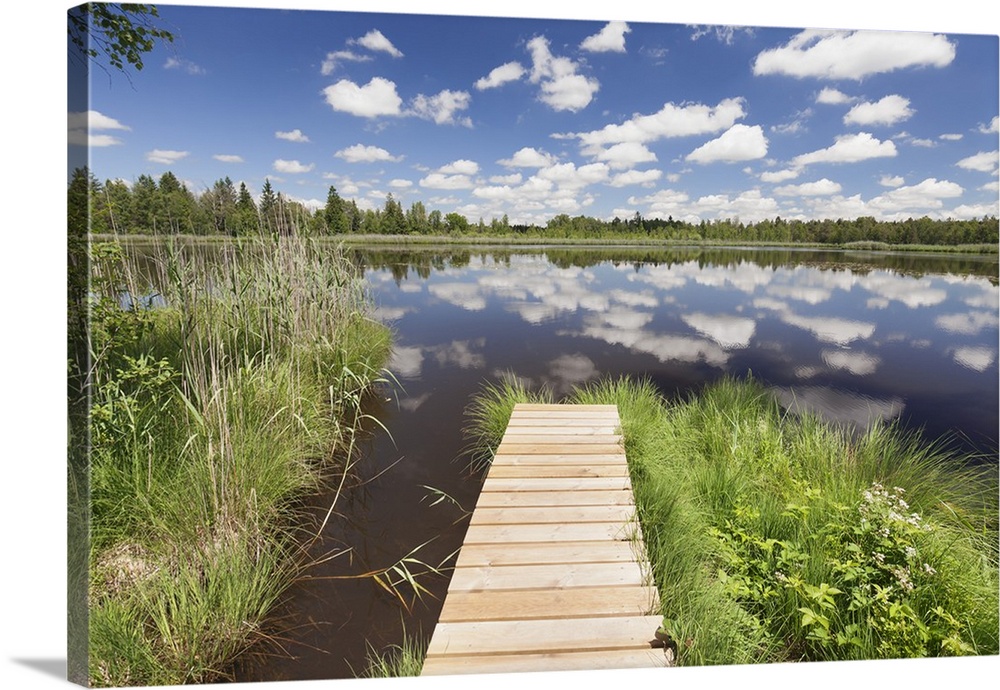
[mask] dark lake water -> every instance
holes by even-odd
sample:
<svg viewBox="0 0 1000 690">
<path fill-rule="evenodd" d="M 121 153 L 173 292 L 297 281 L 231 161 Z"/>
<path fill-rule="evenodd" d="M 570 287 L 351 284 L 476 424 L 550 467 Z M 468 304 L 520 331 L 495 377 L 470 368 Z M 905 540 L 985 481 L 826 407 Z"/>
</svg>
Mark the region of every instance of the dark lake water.
<svg viewBox="0 0 1000 690">
<path fill-rule="evenodd" d="M 334 508 L 348 519 L 332 520 L 312 555 L 341 552 L 293 590 L 280 633 L 285 653 L 239 670 L 240 681 L 351 677 L 363 668 L 368 643 L 378 650 L 400 642 L 403 632 L 429 640 L 448 585 L 447 574 L 425 576 L 421 581 L 430 592 L 407 608 L 368 578 L 340 579 L 386 567 L 420 546 L 414 557 L 433 566 L 445 561 L 460 545 L 483 478 L 469 470 L 463 456 L 464 408 L 485 383 L 513 374 L 531 386 L 548 386 L 559 396 L 601 376 L 647 376 L 667 397 L 686 395 L 726 375 L 755 376 L 788 404 L 860 430 L 875 420 L 898 420 L 904 427 L 978 456 L 977 462 L 996 463 L 998 436 L 998 269 L 996 257 L 896 255 L 784 250 L 506 249 L 351 250 L 363 269 L 381 318 L 394 328 L 396 348 L 389 366 L 400 385 L 373 403 L 373 412 L 392 436 L 375 429 L 355 475 Z M 316 514 L 325 514 L 331 496 L 315 499 Z M 454 499 L 437 502 L 441 491 Z"/>
</svg>

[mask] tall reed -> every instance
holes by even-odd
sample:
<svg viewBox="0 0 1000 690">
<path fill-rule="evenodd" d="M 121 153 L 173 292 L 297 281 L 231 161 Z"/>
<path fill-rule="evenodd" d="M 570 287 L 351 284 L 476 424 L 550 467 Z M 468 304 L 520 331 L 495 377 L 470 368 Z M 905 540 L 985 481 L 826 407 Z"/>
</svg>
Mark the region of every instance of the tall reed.
<svg viewBox="0 0 1000 690">
<path fill-rule="evenodd" d="M 333 474 L 349 472 L 367 391 L 378 384 L 392 342 L 388 330 L 370 318 L 369 300 L 360 276 L 335 248 L 319 248 L 297 238 L 253 240 L 214 248 L 162 246 L 145 255 L 127 254 L 115 245 L 94 247 L 92 285 L 92 397 L 90 682 L 96 685 L 161 684 L 209 681 L 224 676 L 232 661 L 263 634 L 263 622 L 302 565 L 297 546 L 305 536 L 295 502 Z"/>
</svg>

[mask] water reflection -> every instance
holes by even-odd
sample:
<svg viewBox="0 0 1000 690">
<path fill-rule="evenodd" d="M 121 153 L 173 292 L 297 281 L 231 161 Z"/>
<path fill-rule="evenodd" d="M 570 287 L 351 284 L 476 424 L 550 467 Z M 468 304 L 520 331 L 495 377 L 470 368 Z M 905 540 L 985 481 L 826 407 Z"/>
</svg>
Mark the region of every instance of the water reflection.
<svg viewBox="0 0 1000 690">
<path fill-rule="evenodd" d="M 871 419 L 896 419 L 932 435 L 977 438 L 987 447 L 996 446 L 998 293 L 996 257 L 895 255 L 787 250 L 761 250 L 541 249 L 533 251 L 497 248 L 470 250 L 356 250 L 355 259 L 365 269 L 384 318 L 391 321 L 398 339 L 390 367 L 399 378 L 422 383 L 408 386 L 403 399 L 426 400 L 425 389 L 466 398 L 499 373 L 514 374 L 532 386 L 547 385 L 560 395 L 603 375 L 645 375 L 669 394 L 695 389 L 725 374 L 752 374 L 809 409 L 833 420 L 858 424 Z M 957 397 L 969 403 L 957 407 L 942 402 Z"/>
</svg>

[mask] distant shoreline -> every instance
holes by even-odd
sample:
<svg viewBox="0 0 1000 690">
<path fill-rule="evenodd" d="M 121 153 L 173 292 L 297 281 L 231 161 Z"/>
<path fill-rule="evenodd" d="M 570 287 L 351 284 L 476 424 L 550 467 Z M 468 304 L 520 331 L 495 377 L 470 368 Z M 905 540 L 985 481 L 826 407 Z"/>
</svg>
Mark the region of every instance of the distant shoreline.
<svg viewBox="0 0 1000 690">
<path fill-rule="evenodd" d="M 357 245 L 460 246 L 464 245 L 530 247 L 538 246 L 605 247 L 719 248 L 778 249 L 802 249 L 842 251 L 900 252 L 981 254 L 985 255 L 1000 254 L 1000 245 L 990 244 L 936 245 L 914 244 L 893 244 L 865 241 L 835 244 L 755 241 L 738 242 L 715 240 L 656 240 L 626 237 L 618 238 L 561 238 L 537 236 L 524 237 L 479 235 L 458 236 L 442 235 L 395 235 L 344 234 L 313 237 L 316 241 Z M 229 236 L 180 234 L 168 235 L 134 235 L 90 234 L 91 241 L 152 242 L 167 238 L 204 243 L 223 243 L 237 239 Z"/>
</svg>

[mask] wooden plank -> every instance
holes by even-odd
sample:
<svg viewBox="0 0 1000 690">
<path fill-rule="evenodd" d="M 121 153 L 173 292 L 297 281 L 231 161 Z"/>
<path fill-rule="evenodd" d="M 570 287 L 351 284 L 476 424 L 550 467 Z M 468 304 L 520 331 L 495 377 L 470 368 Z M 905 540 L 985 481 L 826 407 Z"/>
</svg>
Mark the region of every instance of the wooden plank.
<svg viewBox="0 0 1000 690">
<path fill-rule="evenodd" d="M 488 491 L 480 494 L 476 509 L 485 508 L 527 506 L 574 506 L 597 505 L 633 505 L 634 501 L 631 492 L 620 489 L 615 490 L 573 491 L 542 491 L 516 492 Z"/>
<path fill-rule="evenodd" d="M 546 412 L 550 413 L 563 412 L 571 414 L 581 414 L 589 412 L 601 412 L 618 414 L 617 405 L 611 404 L 569 404 L 519 403 L 514 407 L 514 412 Z"/>
<path fill-rule="evenodd" d="M 615 442 L 593 443 L 564 443 L 542 442 L 530 442 L 510 441 L 504 438 L 497 450 L 497 454 L 513 454 L 517 455 L 532 454 L 610 454 L 623 452 L 622 446 Z"/>
<path fill-rule="evenodd" d="M 620 420 L 617 416 L 604 414 L 577 415 L 534 413 L 528 413 L 516 416 L 512 415 L 506 427 L 519 429 L 528 428 L 544 428 L 561 426 L 567 428 L 610 427 L 617 433 L 621 426 Z"/>
<path fill-rule="evenodd" d="M 621 441 L 620 436 L 612 434 L 594 435 L 589 436 L 573 434 L 568 435 L 540 434 L 524 433 L 526 434 L 505 434 L 501 443 L 501 447 L 506 444 L 546 444 L 575 445 L 587 448 L 596 445 L 605 445 L 618 446 Z"/>
<path fill-rule="evenodd" d="M 536 465 L 543 464 L 547 465 L 562 464 L 611 465 L 627 467 L 623 454 L 619 453 L 613 454 L 591 454 L 577 453 L 569 454 L 521 455 L 505 453 L 494 458 L 491 467 L 495 467 L 499 465 L 510 465 L 525 464 Z"/>
<path fill-rule="evenodd" d="M 637 563 L 630 562 L 604 563 L 523 565 L 468 567 L 454 569 L 448 591 L 472 591 L 546 588 L 559 589 L 578 587 L 641 585 L 647 584 Z"/>
<path fill-rule="evenodd" d="M 482 488 L 482 492 L 505 492 L 568 491 L 572 492 L 596 490 L 601 491 L 630 489 L 630 480 L 626 477 L 566 478 L 499 478 L 493 479 L 488 476 Z"/>
<path fill-rule="evenodd" d="M 581 465 L 532 465 L 526 464 L 510 465 L 502 464 L 493 464 L 489 474 L 491 478 L 545 478 L 624 477 L 628 476 L 628 468 L 620 465 L 595 465 L 591 466 Z"/>
<path fill-rule="evenodd" d="M 550 424 L 545 426 L 519 426 L 515 424 L 510 424 L 504 434 L 505 439 L 514 436 L 573 436 L 621 436 L 614 425 L 601 425 L 589 424 L 585 426 L 575 426 Z"/>
<path fill-rule="evenodd" d="M 463 546 L 457 560 L 456 567 L 495 565 L 532 564 L 555 564 L 619 562 L 636 560 L 636 546 L 630 541 L 606 540 L 557 543 L 540 543 L 536 542 L 520 543 L 511 542 L 500 544 L 489 543 L 483 544 L 468 543 Z"/>
<path fill-rule="evenodd" d="M 633 617 L 597 617 L 571 620 L 481 621 L 471 622 L 439 623 L 427 651 L 428 658 L 442 654 L 506 654 L 522 652 L 594 651 L 601 650 L 649 648 L 662 616 L 637 616 Z"/>
<path fill-rule="evenodd" d="M 445 655 L 426 659 L 421 675 L 454 675 L 470 673 L 478 674 L 553 671 L 594 670 L 661 667 L 667 666 L 667 660 L 662 649 L 638 649 L 632 650 L 579 651 L 567 652 L 478 656 Z"/>
<path fill-rule="evenodd" d="M 620 429 L 620 421 L 615 416 L 607 415 L 585 417 L 562 415 L 558 416 L 539 414 L 536 416 L 512 415 L 508 423 L 508 430 L 512 428 L 534 428 L 561 427 L 573 429 L 581 427 L 602 426 L 612 426 L 616 429 Z M 610 420 L 614 420 L 613 425 Z"/>
<path fill-rule="evenodd" d="M 475 525 L 500 524 L 535 524 L 554 523 L 559 524 L 601 522 L 629 522 L 635 518 L 635 506 L 618 504 L 617 505 L 581 506 L 508 507 L 488 508 L 477 505 L 470 523 Z"/>
<path fill-rule="evenodd" d="M 476 592 L 458 590 L 449 592 L 439 618 L 440 622 L 457 622 L 477 620 L 526 620 L 537 619 L 634 615 L 650 613 L 657 599 L 656 588 L 639 586 L 604 586 L 600 587 L 577 587 L 570 589 L 493 590 Z"/>
<path fill-rule="evenodd" d="M 628 541 L 635 533 L 635 526 L 616 522 L 595 523 L 551 525 L 469 525 L 466 536 L 466 543 L 531 542 L 558 542 L 591 541 L 603 539 Z"/>
</svg>

